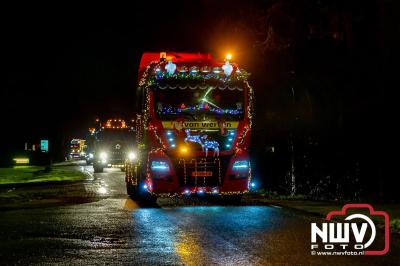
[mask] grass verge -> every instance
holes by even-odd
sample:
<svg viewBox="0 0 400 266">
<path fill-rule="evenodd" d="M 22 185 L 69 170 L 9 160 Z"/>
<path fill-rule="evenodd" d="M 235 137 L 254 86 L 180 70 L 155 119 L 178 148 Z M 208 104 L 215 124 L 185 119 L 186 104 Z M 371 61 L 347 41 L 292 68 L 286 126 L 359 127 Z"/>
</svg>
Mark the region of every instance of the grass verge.
<svg viewBox="0 0 400 266">
<path fill-rule="evenodd" d="M 85 179 L 85 174 L 75 168 L 69 167 L 55 167 L 33 166 L 16 166 L 12 168 L 0 168 L 0 185 L 23 184 L 44 183 L 48 182 L 71 181 L 77 181 Z"/>
</svg>

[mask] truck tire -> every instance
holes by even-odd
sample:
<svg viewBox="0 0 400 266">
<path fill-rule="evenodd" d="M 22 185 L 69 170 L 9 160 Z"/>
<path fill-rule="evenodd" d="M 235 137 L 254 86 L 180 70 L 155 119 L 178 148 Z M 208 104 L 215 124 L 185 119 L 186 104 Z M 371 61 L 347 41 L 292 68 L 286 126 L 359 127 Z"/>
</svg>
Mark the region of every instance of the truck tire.
<svg viewBox="0 0 400 266">
<path fill-rule="evenodd" d="M 138 185 L 134 185 L 130 182 L 126 182 L 126 185 L 127 193 L 133 200 L 137 201 L 140 205 L 149 207 L 156 206 L 157 196 L 153 195 L 147 191 L 143 188 L 144 183 L 142 179 L 143 174 L 140 172 L 138 172 L 137 181 L 138 179 Z"/>
<path fill-rule="evenodd" d="M 133 186 L 130 182 L 126 182 L 126 184 L 127 194 L 131 197 L 135 197 L 136 195 L 136 186 Z"/>
<path fill-rule="evenodd" d="M 96 173 L 102 173 L 104 168 L 103 167 L 96 164 L 93 165 L 94 171 Z"/>
</svg>

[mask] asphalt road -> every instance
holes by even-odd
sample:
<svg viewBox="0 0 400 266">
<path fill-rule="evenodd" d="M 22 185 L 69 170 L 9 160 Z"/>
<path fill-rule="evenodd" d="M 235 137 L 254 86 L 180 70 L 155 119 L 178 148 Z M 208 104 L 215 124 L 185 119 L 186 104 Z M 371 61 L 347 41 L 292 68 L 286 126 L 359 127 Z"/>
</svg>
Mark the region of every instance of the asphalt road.
<svg viewBox="0 0 400 266">
<path fill-rule="evenodd" d="M 89 203 L 73 202 L 65 205 L 41 208 L 33 208 L 2 211 L 0 215 L 0 265 L 15 264 L 26 265 L 30 264 L 47 265 L 57 264 L 66 265 L 206 265 L 214 264 L 225 265 L 390 265 L 399 265 L 400 260 L 398 240 L 394 240 L 393 247 L 388 255 L 379 257 L 355 256 L 310 256 L 310 223 L 322 220 L 308 214 L 274 206 L 223 206 L 200 201 L 189 201 L 165 199 L 159 200 L 157 207 L 142 207 L 126 196 L 123 173 L 115 169 L 105 170 L 105 173 L 93 174 L 91 167 L 81 167 L 89 173 L 87 180 L 81 184 L 64 188 L 61 193 L 70 193 L 74 198 L 77 193 L 92 199 Z"/>
</svg>

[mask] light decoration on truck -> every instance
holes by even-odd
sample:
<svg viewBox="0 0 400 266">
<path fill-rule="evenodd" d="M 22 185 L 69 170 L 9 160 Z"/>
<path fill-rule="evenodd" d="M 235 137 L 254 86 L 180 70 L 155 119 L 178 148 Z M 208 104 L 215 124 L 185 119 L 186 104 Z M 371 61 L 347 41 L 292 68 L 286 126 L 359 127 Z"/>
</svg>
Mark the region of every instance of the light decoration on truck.
<svg viewBox="0 0 400 266">
<path fill-rule="evenodd" d="M 172 63 L 172 61 L 168 61 L 167 65 L 165 67 L 166 70 L 169 75 L 173 75 L 175 72 L 176 68 L 176 64 Z"/>
<path fill-rule="evenodd" d="M 227 148 L 231 148 L 235 135 L 235 130 L 228 130 L 228 134 L 226 144 L 225 142 L 225 147 Z"/>
<path fill-rule="evenodd" d="M 249 162 L 246 160 L 242 160 L 238 161 L 235 161 L 233 164 L 232 169 L 235 170 L 240 170 L 247 169 L 249 166 Z"/>
<path fill-rule="evenodd" d="M 223 64 L 222 68 L 224 72 L 225 76 L 230 76 L 233 70 L 233 68 L 231 64 L 230 65 L 229 61 L 226 61 L 224 65 Z"/>
<path fill-rule="evenodd" d="M 204 67 L 201 67 L 201 72 L 204 73 L 209 73 L 210 71 L 210 67 L 206 66 L 202 66 Z"/>
<path fill-rule="evenodd" d="M 193 74 L 195 74 L 199 72 L 199 67 L 195 66 L 192 66 L 190 69 L 190 73 Z"/>
<path fill-rule="evenodd" d="M 151 170 L 154 171 L 169 171 L 169 165 L 164 161 L 152 161 L 151 166 Z"/>
<path fill-rule="evenodd" d="M 166 106 L 162 106 L 161 110 L 157 110 L 158 113 L 165 114 L 178 114 L 184 112 L 189 112 L 189 113 L 197 111 L 201 111 L 205 110 L 211 112 L 211 113 L 220 114 L 220 115 L 225 114 L 238 115 L 243 114 L 243 110 L 241 109 L 229 109 L 231 108 L 224 109 L 217 107 L 211 106 L 212 104 L 209 100 L 205 99 L 202 99 L 202 101 L 207 103 L 203 103 L 194 105 L 184 105 L 185 108 L 182 108 L 182 105 L 178 107 Z"/>
<path fill-rule="evenodd" d="M 186 66 L 182 66 L 179 68 L 179 72 L 181 73 L 185 73 L 188 72 L 188 68 Z"/>
<path fill-rule="evenodd" d="M 208 95 L 211 91 L 217 89 L 210 85 L 207 90 L 201 98 L 200 96 L 198 104 L 192 104 L 194 105 L 182 103 L 179 106 L 175 107 L 167 104 L 159 103 L 156 112 L 159 114 L 178 114 L 183 112 L 188 113 L 194 113 L 198 111 L 206 111 L 220 115 L 227 114 L 235 115 L 239 115 L 243 113 L 242 104 L 237 104 L 236 108 L 229 108 L 223 109 L 216 105 L 212 100 L 208 99 Z M 244 89 L 238 88 L 233 88 L 233 90 L 242 90 Z M 167 88 L 160 87 L 161 91 Z M 181 87 L 180 89 L 185 89 Z"/>
<path fill-rule="evenodd" d="M 143 120 L 142 123 L 144 130 L 153 130 L 156 137 L 161 145 L 161 150 L 168 148 L 163 144 L 155 129 L 151 129 L 147 126 L 149 118 L 150 110 L 153 106 L 151 102 L 151 87 L 155 85 L 161 86 L 162 82 L 170 82 L 179 88 L 183 83 L 186 87 L 201 84 L 201 83 L 214 86 L 227 87 L 227 86 L 234 87 L 234 86 L 247 88 L 248 98 L 247 113 L 244 121 L 248 123 L 244 128 L 243 132 L 238 136 L 238 141 L 235 146 L 235 153 L 239 150 L 247 138 L 246 137 L 252 126 L 252 122 L 254 111 L 253 103 L 254 99 L 254 94 L 253 89 L 248 82 L 249 73 L 242 69 L 239 69 L 236 65 L 232 65 L 233 69 L 232 73 L 228 76 L 220 73 L 221 71 L 212 72 L 210 66 L 204 66 L 198 67 L 199 72 L 193 71 L 189 71 L 185 73 L 176 73 L 176 64 L 173 64 L 172 61 L 167 62 L 152 61 L 146 68 L 139 82 L 138 90 L 144 90 L 146 97 Z M 207 109 L 217 113 L 244 114 L 243 110 L 221 110 L 206 103 L 193 106 L 186 106 L 187 110 Z M 178 113 L 186 110 L 176 108 L 176 111 L 171 107 L 163 107 L 163 112 L 168 113 Z M 156 74 L 156 69 L 160 70 Z"/>
<path fill-rule="evenodd" d="M 213 69 L 213 73 L 218 74 L 222 72 L 222 71 L 221 67 L 214 67 Z"/>
<path fill-rule="evenodd" d="M 166 134 L 166 137 L 168 141 L 169 146 L 173 148 L 177 147 L 176 146 L 175 141 L 175 135 L 172 130 L 167 130 L 165 134 Z"/>
</svg>

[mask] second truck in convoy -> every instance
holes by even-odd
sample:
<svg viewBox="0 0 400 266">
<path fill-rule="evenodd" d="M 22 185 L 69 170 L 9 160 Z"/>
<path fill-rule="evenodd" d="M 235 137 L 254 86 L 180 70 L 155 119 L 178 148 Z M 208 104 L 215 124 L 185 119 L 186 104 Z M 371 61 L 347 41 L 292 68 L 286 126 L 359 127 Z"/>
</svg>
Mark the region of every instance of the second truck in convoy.
<svg viewBox="0 0 400 266">
<path fill-rule="evenodd" d="M 103 168 L 114 167 L 121 168 L 124 172 L 126 160 L 133 159 L 133 156 L 137 155 L 133 152 L 136 150 L 135 137 L 135 131 L 133 126 L 129 125 L 125 120 L 119 119 L 109 119 L 104 122 L 100 122 L 97 128 L 91 130 L 90 153 L 88 153 L 87 162 L 93 163 L 94 172 L 103 172 Z"/>
</svg>

